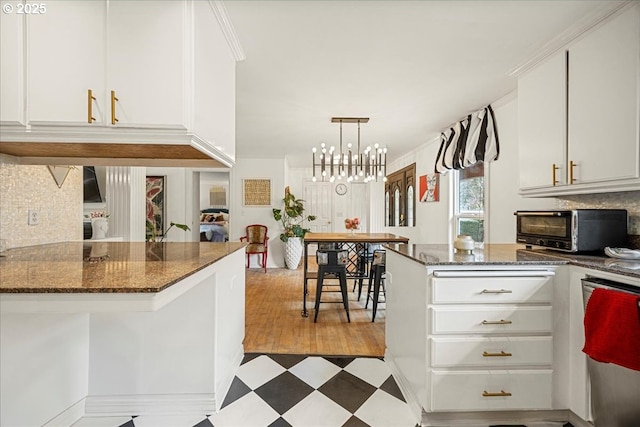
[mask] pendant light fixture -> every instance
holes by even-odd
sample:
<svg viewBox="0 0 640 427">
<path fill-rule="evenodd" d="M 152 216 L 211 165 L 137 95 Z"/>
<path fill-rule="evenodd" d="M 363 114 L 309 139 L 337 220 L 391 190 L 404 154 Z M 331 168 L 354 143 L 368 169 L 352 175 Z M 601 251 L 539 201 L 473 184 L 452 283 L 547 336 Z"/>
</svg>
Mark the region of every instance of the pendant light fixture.
<svg viewBox="0 0 640 427">
<path fill-rule="evenodd" d="M 367 146 L 365 150 L 361 152 L 360 123 L 368 123 L 369 118 L 357 117 L 332 117 L 331 123 L 340 123 L 339 146 L 338 152 L 334 145 L 327 147 L 326 143 L 321 143 L 319 151 L 316 147 L 312 147 L 313 182 L 319 180 L 323 181 L 327 180 L 331 182 L 344 179 L 349 182 L 360 180 L 366 182 L 381 179 L 386 182 L 386 159 L 387 147 L 382 148 L 376 143 L 373 147 Z M 353 145 L 349 142 L 343 151 L 343 123 L 357 123 L 357 148 L 354 152 Z M 316 168 L 320 169 L 317 175 Z"/>
</svg>

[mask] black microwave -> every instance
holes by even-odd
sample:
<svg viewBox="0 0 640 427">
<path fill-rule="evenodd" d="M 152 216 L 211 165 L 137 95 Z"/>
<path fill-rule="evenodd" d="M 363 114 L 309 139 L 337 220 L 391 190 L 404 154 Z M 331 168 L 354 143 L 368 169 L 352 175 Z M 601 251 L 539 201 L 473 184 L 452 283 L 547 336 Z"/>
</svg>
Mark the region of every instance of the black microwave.
<svg viewBox="0 0 640 427">
<path fill-rule="evenodd" d="M 514 213 L 517 218 L 516 242 L 528 245 L 535 245 L 557 250 L 569 252 L 588 252 L 601 251 L 606 247 L 625 247 L 627 240 L 627 232 L 628 212 L 623 209 L 576 209 L 572 210 L 530 211 L 518 211 Z"/>
</svg>

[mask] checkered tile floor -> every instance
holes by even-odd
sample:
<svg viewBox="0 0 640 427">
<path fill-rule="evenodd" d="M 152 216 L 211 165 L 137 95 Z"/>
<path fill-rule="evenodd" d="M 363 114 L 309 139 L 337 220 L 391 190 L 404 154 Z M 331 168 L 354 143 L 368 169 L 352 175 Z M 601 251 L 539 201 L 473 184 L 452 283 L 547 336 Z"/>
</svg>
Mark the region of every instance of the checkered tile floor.
<svg viewBox="0 0 640 427">
<path fill-rule="evenodd" d="M 379 358 L 329 357 L 323 356 L 246 354 L 219 413 L 199 416 L 146 416 L 122 418 L 84 417 L 72 427 L 218 427 L 234 426 L 241 427 L 307 427 L 415 427 L 416 423 L 387 365 Z"/>
</svg>

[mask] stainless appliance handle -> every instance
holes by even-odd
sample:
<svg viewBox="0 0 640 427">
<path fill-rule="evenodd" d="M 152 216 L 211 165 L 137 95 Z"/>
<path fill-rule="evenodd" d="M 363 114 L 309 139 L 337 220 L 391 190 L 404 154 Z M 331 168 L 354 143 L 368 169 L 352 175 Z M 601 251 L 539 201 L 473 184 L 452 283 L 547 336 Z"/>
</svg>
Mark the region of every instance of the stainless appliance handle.
<svg viewBox="0 0 640 427">
<path fill-rule="evenodd" d="M 566 212 L 554 211 L 517 211 L 513 213 L 516 216 L 533 216 L 554 217 L 569 216 L 571 212 L 567 211 Z"/>
</svg>

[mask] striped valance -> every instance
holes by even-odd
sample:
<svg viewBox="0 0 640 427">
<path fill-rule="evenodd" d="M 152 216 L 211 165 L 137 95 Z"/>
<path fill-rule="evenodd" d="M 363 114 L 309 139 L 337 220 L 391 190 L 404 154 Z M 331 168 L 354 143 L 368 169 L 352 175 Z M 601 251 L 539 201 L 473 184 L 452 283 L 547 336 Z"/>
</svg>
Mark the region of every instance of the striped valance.
<svg viewBox="0 0 640 427">
<path fill-rule="evenodd" d="M 463 169 L 480 161 L 487 162 L 497 160 L 499 155 L 499 141 L 493 108 L 489 105 L 484 108 L 469 115 L 464 119 L 456 123 L 441 134 L 441 144 L 438 152 L 434 169 L 436 173 L 442 173 L 452 169 Z"/>
</svg>

